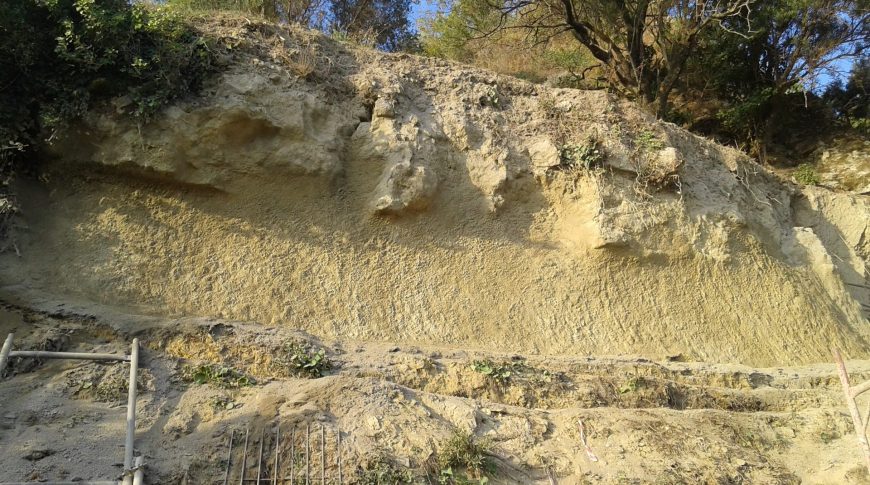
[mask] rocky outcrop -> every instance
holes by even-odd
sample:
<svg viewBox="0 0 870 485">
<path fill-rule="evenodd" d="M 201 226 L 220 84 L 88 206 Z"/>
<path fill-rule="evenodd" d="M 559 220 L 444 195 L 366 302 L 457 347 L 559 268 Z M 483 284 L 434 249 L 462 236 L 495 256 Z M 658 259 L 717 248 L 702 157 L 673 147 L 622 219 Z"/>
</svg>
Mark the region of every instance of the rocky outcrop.
<svg viewBox="0 0 870 485">
<path fill-rule="evenodd" d="M 628 353 L 766 364 L 826 360 L 831 342 L 858 356 L 870 356 L 870 335 L 861 304 L 868 304 L 866 267 L 867 198 L 802 193 L 739 153 L 656 120 L 604 93 L 548 88 L 436 60 L 358 50 L 309 33 L 288 30 L 281 39 L 288 49 L 308 48 L 319 64 L 305 79 L 280 60 L 253 49 L 239 51 L 229 69 L 214 80 L 201 98 L 180 102 L 143 127 L 112 112 L 97 112 L 54 146 L 56 160 L 47 167 L 49 189 L 24 186 L 32 232 L 22 236 L 22 258 L 2 257 L 0 267 L 6 287 L 144 306 L 160 314 L 205 314 L 299 327 L 325 336 L 444 343 L 552 353 Z"/>
</svg>

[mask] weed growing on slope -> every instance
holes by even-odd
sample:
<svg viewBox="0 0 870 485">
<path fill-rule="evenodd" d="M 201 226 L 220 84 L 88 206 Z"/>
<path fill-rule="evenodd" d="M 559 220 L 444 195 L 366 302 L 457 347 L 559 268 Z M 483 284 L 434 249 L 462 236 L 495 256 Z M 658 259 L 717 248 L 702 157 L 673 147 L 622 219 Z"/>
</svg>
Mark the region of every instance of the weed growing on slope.
<svg viewBox="0 0 870 485">
<path fill-rule="evenodd" d="M 819 185 L 820 180 L 813 166 L 807 163 L 805 163 L 798 166 L 793 175 L 797 182 L 803 185 Z"/>
<path fill-rule="evenodd" d="M 556 378 L 560 378 L 563 376 L 558 373 L 555 374 L 545 369 L 540 369 L 529 365 L 522 361 L 506 362 L 497 363 L 489 359 L 475 360 L 472 365 L 472 369 L 476 372 L 482 374 L 499 386 L 505 386 L 515 379 L 519 379 L 530 382 L 534 384 L 547 384 L 551 382 Z"/>
<path fill-rule="evenodd" d="M 624 394 L 637 391 L 639 389 L 643 388 L 646 384 L 646 380 L 641 376 L 633 376 L 630 378 L 620 386 L 618 390 L 620 394 Z"/>
<path fill-rule="evenodd" d="M 508 363 L 502 363 L 498 364 L 488 359 L 482 360 L 475 360 L 472 365 L 473 370 L 485 376 L 500 385 L 506 385 L 510 380 L 512 373 L 512 365 Z"/>
<path fill-rule="evenodd" d="M 363 485 L 394 485 L 413 484 L 415 480 L 413 472 L 409 469 L 401 467 L 384 457 L 379 457 L 366 463 L 358 469 L 356 483 Z"/>
<path fill-rule="evenodd" d="M 208 384 L 224 388 L 236 388 L 250 386 L 256 384 L 256 380 L 230 367 L 211 364 L 204 364 L 202 365 L 186 367 L 183 372 L 185 380 L 198 384 Z"/>
<path fill-rule="evenodd" d="M 559 151 L 560 157 L 560 162 L 563 167 L 572 168 L 581 167 L 587 170 L 600 166 L 603 161 L 603 155 L 602 151 L 599 147 L 598 141 L 593 138 L 589 138 L 585 143 L 569 143 L 562 146 Z"/>
<path fill-rule="evenodd" d="M 317 378 L 322 377 L 325 372 L 331 369 L 332 365 L 323 348 L 315 349 L 310 344 L 297 342 L 289 342 L 285 347 L 286 357 L 285 364 L 294 375 L 311 378 Z"/>
<path fill-rule="evenodd" d="M 447 485 L 486 484 L 489 480 L 486 475 L 494 472 L 494 465 L 490 458 L 492 446 L 491 441 L 484 439 L 478 439 L 471 433 L 457 428 L 446 441 L 440 445 L 437 457 L 437 480 L 440 485 Z"/>
<path fill-rule="evenodd" d="M 653 152 L 661 150 L 666 147 L 665 146 L 664 142 L 653 132 L 649 130 L 644 130 L 639 133 L 635 139 L 635 146 L 639 149 L 646 152 Z"/>
</svg>

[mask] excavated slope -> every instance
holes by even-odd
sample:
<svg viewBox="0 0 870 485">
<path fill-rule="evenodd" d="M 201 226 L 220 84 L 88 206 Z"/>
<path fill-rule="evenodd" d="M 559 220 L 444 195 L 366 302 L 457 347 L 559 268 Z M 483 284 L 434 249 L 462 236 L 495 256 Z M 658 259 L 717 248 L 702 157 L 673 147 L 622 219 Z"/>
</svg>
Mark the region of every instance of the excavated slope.
<svg viewBox="0 0 870 485">
<path fill-rule="evenodd" d="M 204 315 L 294 327 L 328 338 L 413 342 L 547 354 L 628 354 L 759 365 L 828 361 L 830 345 L 842 347 L 851 358 L 870 358 L 870 330 L 860 304 L 867 304 L 868 198 L 815 190 L 802 192 L 783 183 L 739 153 L 655 120 L 604 93 L 553 89 L 446 62 L 352 48 L 313 34 L 263 25 L 211 25 L 234 48 L 227 66 L 198 98 L 174 105 L 144 127 L 108 110 L 94 113 L 80 128 L 61 137 L 39 180 L 19 182 L 18 193 L 27 227 L 16 235 L 21 255 L 2 255 L 0 271 L 6 297 L 97 301 L 160 316 Z M 576 156 L 594 140 L 603 158 Z"/>
</svg>

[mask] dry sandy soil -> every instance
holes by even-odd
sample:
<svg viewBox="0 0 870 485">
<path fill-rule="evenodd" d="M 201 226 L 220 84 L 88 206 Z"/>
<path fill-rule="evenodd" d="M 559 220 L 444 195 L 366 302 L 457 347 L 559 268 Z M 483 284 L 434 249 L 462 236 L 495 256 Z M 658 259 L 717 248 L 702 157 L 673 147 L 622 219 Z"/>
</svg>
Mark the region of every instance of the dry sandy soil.
<svg viewBox="0 0 870 485">
<path fill-rule="evenodd" d="M 249 426 L 253 437 L 281 422 L 286 454 L 290 427 L 297 428 L 296 450 L 302 449 L 301 431 L 308 422 L 316 426 L 312 446 L 317 449 L 317 426 L 341 430 L 344 478 L 366 484 L 365 469 L 384 456 L 398 469 L 414 469 L 414 483 L 427 483 L 426 468 L 456 429 L 471 431 L 492 443 L 493 483 L 868 483 L 842 401 L 840 385 L 832 365 L 758 369 L 735 365 L 671 362 L 658 364 L 642 358 L 531 357 L 445 348 L 315 340 L 304 334 L 280 327 L 198 318 L 170 320 L 75 308 L 36 313 L 9 306 L 0 313 L 0 331 L 16 331 L 22 347 L 122 353 L 133 335 L 141 339 L 144 349 L 138 406 L 137 450 L 145 457 L 150 483 L 221 483 L 230 431 L 237 433 L 234 476 L 240 471 L 240 434 Z M 0 383 L 4 402 L 0 432 L 2 479 L 98 479 L 119 475 L 124 429 L 123 366 L 80 363 L 14 361 L 19 374 Z M 292 378 L 280 363 L 286 342 L 309 341 L 325 347 L 334 368 L 317 379 Z M 229 389 L 217 385 L 191 383 L 185 376 L 185 366 L 207 363 L 230 366 L 257 380 L 255 385 Z M 510 364 L 513 374 L 501 383 L 475 369 L 475 361 Z M 870 362 L 849 362 L 854 377 L 870 379 Z M 256 446 L 250 446 L 248 474 L 255 477 Z M 584 426 L 592 461 L 580 439 L 579 422 Z M 327 476 L 336 477 L 337 471 L 331 456 Z M 271 460 L 266 461 L 263 474 L 271 477 Z"/>
<path fill-rule="evenodd" d="M 425 483 L 446 439 L 458 428 L 493 443 L 491 483 L 867 483 L 830 357 L 831 346 L 842 348 L 857 379 L 870 377 L 870 348 L 868 269 L 870 210 L 867 195 L 794 186 L 735 151 L 655 120 L 605 93 L 554 89 L 443 61 L 380 53 L 349 46 L 312 33 L 239 19 L 219 18 L 202 25 L 220 40 L 224 66 L 197 99 L 184 100 L 142 127 L 117 113 L 129 100 L 119 99 L 60 136 L 34 176 L 20 178 L 14 186 L 21 213 L 12 235 L 15 250 L 0 255 L 0 334 L 15 330 L 21 348 L 123 351 L 135 335 L 145 345 L 138 443 L 152 483 L 220 483 L 229 430 L 322 423 L 343 432 L 348 477 L 382 458 Z M 96 478 L 117 475 L 123 432 L 123 369 L 99 364 L 17 361 L 0 387 L 0 480 Z M 335 367 L 320 379 L 303 379 L 287 370 L 285 345 L 296 340 L 324 347 Z M 256 384 L 231 389 L 189 382 L 190 368 L 205 364 L 228 366 L 256 379 Z M 487 365 L 511 374 L 500 379 L 480 371 Z M 583 421 L 590 453 L 582 445 L 579 421 Z"/>
</svg>

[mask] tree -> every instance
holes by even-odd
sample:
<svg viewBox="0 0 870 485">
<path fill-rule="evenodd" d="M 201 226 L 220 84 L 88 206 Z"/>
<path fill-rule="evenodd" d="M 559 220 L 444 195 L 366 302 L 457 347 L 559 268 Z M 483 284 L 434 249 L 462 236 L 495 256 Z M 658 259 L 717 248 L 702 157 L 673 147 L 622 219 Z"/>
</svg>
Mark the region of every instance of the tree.
<svg viewBox="0 0 870 485">
<path fill-rule="evenodd" d="M 417 0 L 331 0 L 329 8 L 331 16 L 328 22 L 330 29 L 354 37 L 361 37 L 370 36 L 373 44 L 387 51 L 394 51 L 404 49 L 416 39 L 409 17 L 412 4 Z"/>
<path fill-rule="evenodd" d="M 696 99 L 714 100 L 719 104 L 718 117 L 722 124 L 722 134 L 741 143 L 750 142 L 755 153 L 763 158 L 777 134 L 801 129 L 807 117 L 821 119 L 823 107 L 813 94 L 822 75 L 838 77 L 843 61 L 861 56 L 870 38 L 870 12 L 867 0 L 755 0 L 750 16 L 730 18 L 723 23 L 723 28 L 743 32 L 740 36 L 721 36 L 709 31 L 701 41 L 696 55 L 690 62 L 685 91 Z M 818 137 L 822 131 L 817 125 L 812 131 Z"/>
<path fill-rule="evenodd" d="M 203 10 L 227 10 L 245 12 L 257 14 L 274 21 L 297 23 L 308 26 L 315 25 L 322 21 L 328 4 L 328 0 L 166 0 L 166 3 L 175 6 Z"/>
<path fill-rule="evenodd" d="M 502 4 L 490 4 L 500 10 L 504 19 L 517 18 L 512 27 L 528 29 L 543 37 L 567 31 L 597 59 L 614 89 L 643 103 L 659 116 L 664 116 L 668 111 L 670 97 L 682 75 L 687 62 L 696 50 L 702 33 L 735 17 L 750 15 L 752 0 L 508 0 Z"/>
<path fill-rule="evenodd" d="M 296 23 L 328 33 L 335 33 L 368 43 L 388 51 L 400 50 L 413 43 L 415 37 L 410 19 L 411 6 L 418 0 L 166 0 L 170 5 L 207 10 L 231 10 L 257 14 L 274 21 Z"/>
<path fill-rule="evenodd" d="M 212 56 L 205 39 L 167 9 L 130 3 L 125 0 L 108 0 L 97 2 L 90 0 L 0 0 L 0 83 L 0 172 L 9 157 L 24 154 L 24 147 L 37 147 L 57 129 L 83 114 L 98 102 L 121 95 L 131 98 L 127 110 L 141 119 L 146 119 L 164 105 L 197 89 L 211 68 Z"/>
<path fill-rule="evenodd" d="M 825 92 L 824 98 L 833 108 L 837 115 L 848 121 L 870 117 L 870 57 L 863 57 L 854 64 L 848 80 L 844 85 L 842 81 L 838 80 L 831 84 Z"/>
</svg>

